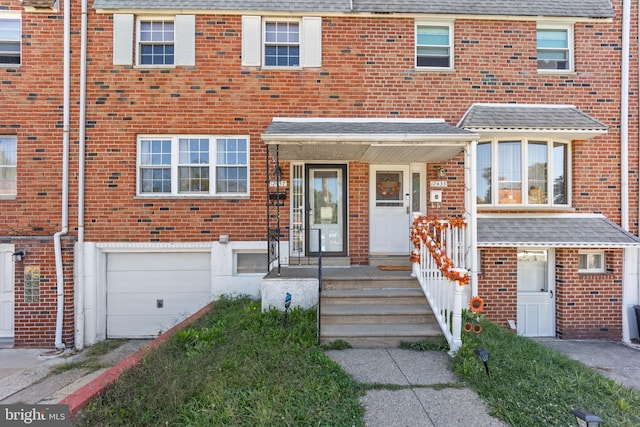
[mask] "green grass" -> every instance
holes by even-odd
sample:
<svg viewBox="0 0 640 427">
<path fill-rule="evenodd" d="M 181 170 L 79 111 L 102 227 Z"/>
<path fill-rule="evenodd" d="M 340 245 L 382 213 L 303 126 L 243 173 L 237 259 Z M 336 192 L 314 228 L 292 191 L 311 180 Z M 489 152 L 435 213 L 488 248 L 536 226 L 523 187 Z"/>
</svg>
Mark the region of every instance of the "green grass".
<svg viewBox="0 0 640 427">
<path fill-rule="evenodd" d="M 146 355 L 140 364 L 123 375 L 98 398 L 93 400 L 74 420 L 75 425 L 100 426 L 146 425 L 193 426 L 326 426 L 362 426 L 363 410 L 358 400 L 363 388 L 326 356 L 316 342 L 316 310 L 290 309 L 286 325 L 282 324 L 284 315 L 276 310 L 261 314 L 260 303 L 244 298 L 219 300 L 210 312 L 193 325 L 175 335 L 166 343 Z"/>
<path fill-rule="evenodd" d="M 66 362 L 62 364 L 54 366 L 50 371 L 49 375 L 55 375 L 75 369 L 84 369 L 90 371 L 94 371 L 111 366 L 100 361 L 100 356 L 104 355 L 117 348 L 127 341 L 119 338 L 114 340 L 106 340 L 95 344 L 88 348 L 85 353 L 85 357 L 79 360 L 70 362 Z"/>
<path fill-rule="evenodd" d="M 560 353 L 553 351 L 530 339 L 518 336 L 489 322 L 482 320 L 483 331 L 478 334 L 463 332 L 463 346 L 456 356 L 454 365 L 456 373 L 487 402 L 493 415 L 505 420 L 512 426 L 576 426 L 575 418 L 570 414 L 570 410 L 583 409 L 600 416 L 608 427 L 640 426 L 640 392 L 624 387 Z M 491 351 L 489 362 L 490 376 L 486 375 L 483 364 L 478 360 L 473 350 L 482 347 Z"/>
</svg>

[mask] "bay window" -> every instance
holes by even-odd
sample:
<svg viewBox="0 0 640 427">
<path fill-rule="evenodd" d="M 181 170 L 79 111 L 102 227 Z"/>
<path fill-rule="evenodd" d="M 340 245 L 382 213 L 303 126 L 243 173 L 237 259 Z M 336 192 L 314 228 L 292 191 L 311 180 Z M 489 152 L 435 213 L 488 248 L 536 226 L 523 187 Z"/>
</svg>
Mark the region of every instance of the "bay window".
<svg viewBox="0 0 640 427">
<path fill-rule="evenodd" d="M 545 140 L 496 140 L 480 142 L 477 148 L 477 183 L 478 205 L 516 205 L 541 206 L 556 205 L 565 206 L 569 204 L 568 195 L 568 159 L 569 147 L 567 143 Z"/>
</svg>

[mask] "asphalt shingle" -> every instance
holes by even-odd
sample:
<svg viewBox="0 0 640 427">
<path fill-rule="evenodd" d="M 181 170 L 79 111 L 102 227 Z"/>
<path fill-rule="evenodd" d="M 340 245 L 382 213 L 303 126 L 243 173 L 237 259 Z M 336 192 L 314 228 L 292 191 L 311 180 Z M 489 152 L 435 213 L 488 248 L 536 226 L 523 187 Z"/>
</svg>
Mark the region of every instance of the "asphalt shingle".
<svg viewBox="0 0 640 427">
<path fill-rule="evenodd" d="M 274 120 L 264 133 L 268 135 L 275 134 L 299 134 L 303 135 L 324 134 L 360 134 L 364 135 L 375 134 L 449 135 L 474 135 L 469 131 L 452 126 L 443 121 L 393 120 L 361 120 L 355 119 L 351 120 L 294 120 L 290 121 L 283 120 Z"/>
<path fill-rule="evenodd" d="M 611 2 L 607 0 L 567 0 L 563 1 L 551 0 L 436 0 L 432 1 L 416 0 L 294 0 L 278 2 L 263 0 L 238 0 L 231 2 L 220 0 L 94 0 L 93 7 L 99 9 L 135 9 L 200 10 L 255 11 L 272 11 L 311 12 L 315 13 L 330 12 L 382 13 L 389 14 L 395 13 L 485 15 L 508 16 L 535 16 L 597 18 L 611 18 L 615 16 Z"/>
</svg>

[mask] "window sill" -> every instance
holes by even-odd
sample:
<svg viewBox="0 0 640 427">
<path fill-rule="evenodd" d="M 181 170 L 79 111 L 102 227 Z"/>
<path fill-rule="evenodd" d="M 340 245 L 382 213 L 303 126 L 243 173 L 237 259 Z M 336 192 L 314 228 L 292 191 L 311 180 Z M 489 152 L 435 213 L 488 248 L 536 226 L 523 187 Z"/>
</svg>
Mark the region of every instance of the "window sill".
<svg viewBox="0 0 640 427">
<path fill-rule="evenodd" d="M 551 75 L 575 75 L 579 74 L 576 71 L 572 70 L 543 70 L 539 69 L 537 70 L 538 74 Z"/>
<path fill-rule="evenodd" d="M 564 212 L 575 212 L 574 208 L 570 206 L 539 205 L 524 205 L 520 204 L 518 205 L 513 204 L 497 205 L 483 205 L 477 204 L 477 211 L 523 211 Z"/>
<path fill-rule="evenodd" d="M 0 195 L 0 201 L 5 200 L 17 200 L 17 195 Z"/>
<path fill-rule="evenodd" d="M 133 200 L 165 200 L 169 199 L 178 200 L 200 199 L 219 200 L 246 200 L 250 199 L 250 195 L 246 194 L 242 195 L 198 195 L 194 194 L 180 195 L 143 195 L 136 195 Z"/>
<path fill-rule="evenodd" d="M 427 72 L 431 73 L 435 72 L 446 73 L 451 73 L 455 72 L 455 68 L 450 67 L 452 68 L 423 67 L 415 67 L 415 71 L 418 72 Z"/>
</svg>

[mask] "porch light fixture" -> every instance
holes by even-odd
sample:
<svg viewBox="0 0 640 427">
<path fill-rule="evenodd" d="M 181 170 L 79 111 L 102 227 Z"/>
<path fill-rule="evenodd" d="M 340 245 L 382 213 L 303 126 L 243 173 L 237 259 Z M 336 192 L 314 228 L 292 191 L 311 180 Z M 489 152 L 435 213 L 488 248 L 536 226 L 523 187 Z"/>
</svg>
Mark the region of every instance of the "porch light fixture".
<svg viewBox="0 0 640 427">
<path fill-rule="evenodd" d="M 488 364 L 489 356 L 490 352 L 487 349 L 483 348 L 478 348 L 474 350 L 474 352 L 478 358 L 484 365 L 487 376 L 490 376 Z"/>
<path fill-rule="evenodd" d="M 22 249 L 18 251 L 17 251 L 12 254 L 12 260 L 15 262 L 19 262 L 23 260 L 23 259 L 26 255 L 26 250 Z"/>
<path fill-rule="evenodd" d="M 599 417 L 589 412 L 582 410 L 573 410 L 569 412 L 571 412 L 576 418 L 577 425 L 580 427 L 597 427 L 601 425 L 604 421 Z"/>
</svg>

